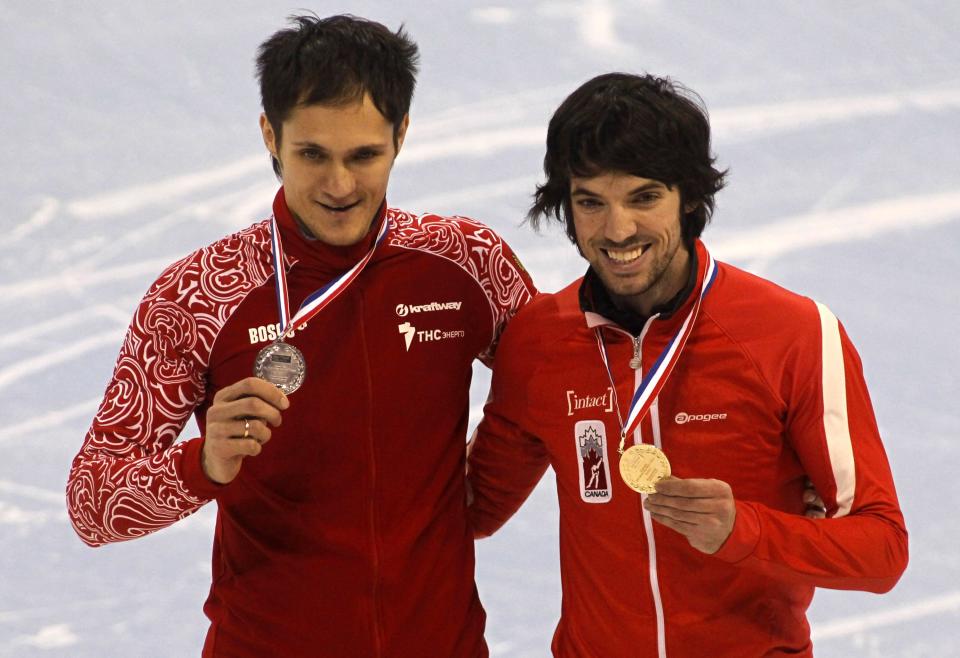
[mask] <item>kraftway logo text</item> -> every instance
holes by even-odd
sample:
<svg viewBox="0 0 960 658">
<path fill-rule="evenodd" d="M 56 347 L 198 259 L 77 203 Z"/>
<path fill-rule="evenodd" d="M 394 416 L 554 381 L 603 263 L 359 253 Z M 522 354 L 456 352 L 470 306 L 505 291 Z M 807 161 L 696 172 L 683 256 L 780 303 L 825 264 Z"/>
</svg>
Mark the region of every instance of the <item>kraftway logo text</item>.
<svg viewBox="0 0 960 658">
<path fill-rule="evenodd" d="M 462 302 L 458 301 L 448 302 L 438 302 L 434 301 L 426 304 L 416 305 L 398 304 L 395 309 L 396 313 L 399 317 L 405 317 L 410 314 L 417 313 L 422 313 L 446 310 L 460 310 Z"/>
</svg>

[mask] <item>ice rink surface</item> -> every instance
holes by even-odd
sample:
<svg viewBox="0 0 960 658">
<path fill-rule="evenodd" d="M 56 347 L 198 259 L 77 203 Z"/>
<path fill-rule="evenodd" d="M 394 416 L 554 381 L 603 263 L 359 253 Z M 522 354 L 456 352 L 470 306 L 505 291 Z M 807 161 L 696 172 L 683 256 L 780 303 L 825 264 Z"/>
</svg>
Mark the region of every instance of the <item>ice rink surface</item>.
<svg viewBox="0 0 960 658">
<path fill-rule="evenodd" d="M 717 256 L 826 303 L 840 317 L 860 351 L 911 535 L 911 563 L 899 586 L 886 596 L 819 590 L 810 612 L 817 657 L 960 657 L 960 520 L 957 499 L 960 351 L 957 347 L 960 220 L 960 4 L 942 1 L 712 3 L 599 0 L 486 4 L 457 1 L 318 3 L 310 7 L 321 15 L 346 11 L 406 27 L 422 48 L 422 68 L 408 139 L 391 179 L 390 203 L 409 210 L 465 214 L 489 223 L 507 237 L 543 290 L 553 291 L 582 273 L 585 266 L 558 230 L 539 236 L 519 224 L 540 173 L 546 122 L 559 101 L 585 79 L 609 69 L 668 74 L 701 93 L 711 112 L 719 163 L 732 171 L 704 240 Z M 200 610 L 207 592 L 214 507 L 143 540 L 91 550 L 79 541 L 67 522 L 63 499 L 66 474 L 103 392 L 132 309 L 163 266 L 220 236 L 267 216 L 276 185 L 260 141 L 253 59 L 256 46 L 300 6 L 274 2 L 42 2 L 0 1 L 3 161 L 0 165 L 0 451 L 0 657 L 198 656 L 207 623 Z M 549 473 L 528 503 L 497 537 L 478 543 L 478 580 L 493 656 L 546 657 L 560 602 L 555 493 Z M 476 420 L 490 376 L 478 367 L 472 397 Z"/>
</svg>

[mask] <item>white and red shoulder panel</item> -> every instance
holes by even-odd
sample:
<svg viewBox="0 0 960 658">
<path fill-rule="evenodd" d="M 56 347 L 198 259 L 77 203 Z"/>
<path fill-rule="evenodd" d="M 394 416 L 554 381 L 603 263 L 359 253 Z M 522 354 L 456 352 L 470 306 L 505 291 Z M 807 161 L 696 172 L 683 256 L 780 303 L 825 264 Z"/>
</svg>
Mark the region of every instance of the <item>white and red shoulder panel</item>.
<svg viewBox="0 0 960 658">
<path fill-rule="evenodd" d="M 499 336 L 509 319 L 537 293 L 530 278 L 511 249 L 498 234 L 484 224 L 462 216 L 445 217 L 429 213 L 418 216 L 390 207 L 387 214 L 393 226 L 386 240 L 391 246 L 427 252 L 454 262 L 472 277 L 484 292 L 490 306 L 493 339 L 487 349 L 477 357 L 490 366 Z"/>
<path fill-rule="evenodd" d="M 167 268 L 151 286 L 135 312 L 117 360 L 114 373 L 79 454 L 74 460 L 67 487 L 68 511 L 75 530 L 86 543 L 93 545 L 134 538 L 152 532 L 196 511 L 208 500 L 189 491 L 182 480 L 185 443 L 173 444 L 193 412 L 205 397 L 207 365 L 218 333 L 249 292 L 259 286 L 271 275 L 268 222 L 261 222 L 197 251 Z"/>
</svg>

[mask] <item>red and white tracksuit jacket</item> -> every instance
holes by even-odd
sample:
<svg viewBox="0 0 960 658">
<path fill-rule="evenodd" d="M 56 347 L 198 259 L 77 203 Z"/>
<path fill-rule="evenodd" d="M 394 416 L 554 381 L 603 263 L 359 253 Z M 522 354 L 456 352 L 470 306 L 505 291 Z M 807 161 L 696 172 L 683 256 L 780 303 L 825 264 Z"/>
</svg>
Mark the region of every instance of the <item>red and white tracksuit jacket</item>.
<svg viewBox="0 0 960 658">
<path fill-rule="evenodd" d="M 306 355 L 307 377 L 260 456 L 246 459 L 236 481 L 221 487 L 205 478 L 200 461 L 203 437 L 174 443 L 192 413 L 201 427 L 216 391 L 250 375 L 256 354 L 276 336 L 278 318 L 267 220 L 198 251 L 168 268 L 148 291 L 135 314 L 102 403 L 71 470 L 67 489 L 69 514 L 77 533 L 89 545 L 132 539 L 168 526 L 215 498 L 218 504 L 211 588 L 204 610 L 211 621 L 203 656 L 276 656 L 485 657 L 485 616 L 475 589 L 473 537 L 465 510 L 464 461 L 472 362 L 476 357 L 489 364 L 503 326 L 534 292 L 530 279 L 507 245 L 490 229 L 467 218 L 419 217 L 384 206 L 365 242 L 341 249 L 304 238 L 288 212 L 281 189 L 274 203 L 287 259 L 291 308 L 365 255 L 382 221 L 390 221 L 388 235 L 358 278 L 328 307 L 287 340 Z"/>
<path fill-rule="evenodd" d="M 560 509 L 560 554 L 563 595 L 562 614 L 552 642 L 555 656 L 583 658 L 813 655 L 805 612 L 817 587 L 885 592 L 897 582 L 907 563 L 907 534 L 856 352 L 842 327 L 826 307 L 721 262 L 680 360 L 645 420 L 627 441 L 661 446 L 678 478 L 715 478 L 730 483 L 736 500 L 736 520 L 731 536 L 714 556 L 692 549 L 682 535 L 654 522 L 642 506 L 642 496 L 628 488 L 619 475 L 617 447 L 620 431 L 617 407 L 594 330 L 600 328 L 608 350 L 621 413 L 625 415 L 636 386 L 687 315 L 702 281 L 708 254 L 697 241 L 698 284 L 678 310 L 667 317 L 651 316 L 637 338 L 578 304 L 578 281 L 556 294 L 541 295 L 523 309 L 504 334 L 495 362 L 491 397 L 468 459 L 474 498 L 470 516 L 478 535 L 491 534 L 519 507 L 549 463 L 555 469 Z M 804 518 L 804 478 L 809 477 L 827 505 L 827 519 Z M 642 357 L 640 370 L 628 364 L 636 352 Z"/>
</svg>

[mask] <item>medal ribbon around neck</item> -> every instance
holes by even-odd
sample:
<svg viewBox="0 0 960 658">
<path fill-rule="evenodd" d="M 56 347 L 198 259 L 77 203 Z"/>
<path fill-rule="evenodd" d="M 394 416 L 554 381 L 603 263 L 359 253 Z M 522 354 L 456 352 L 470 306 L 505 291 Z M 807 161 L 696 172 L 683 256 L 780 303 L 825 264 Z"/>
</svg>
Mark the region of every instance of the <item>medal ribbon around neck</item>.
<svg viewBox="0 0 960 658">
<path fill-rule="evenodd" d="M 702 301 L 713 284 L 717 270 L 716 264 L 712 256 L 708 253 L 706 270 L 699 294 L 692 308 L 682 325 L 658 357 L 654 364 L 647 372 L 636 389 L 625 421 L 619 418 L 622 426 L 618 453 L 623 454 L 626 437 L 633 432 L 647 414 L 651 405 L 667 381 L 690 335 L 699 312 Z M 617 399 L 616 386 L 612 373 L 605 343 L 602 336 L 601 327 L 596 327 L 595 332 L 602 361 L 605 367 L 612 387 L 614 400 L 619 415 L 619 403 Z"/>
<path fill-rule="evenodd" d="M 389 219 L 385 216 L 373 245 L 363 258 L 347 271 L 312 293 L 306 298 L 295 315 L 291 318 L 286 269 L 284 265 L 284 254 L 278 224 L 275 215 L 271 220 L 271 239 L 276 291 L 280 320 L 280 336 L 277 341 L 282 341 L 293 328 L 308 321 L 334 300 L 361 273 L 372 257 L 376 249 L 384 239 L 388 231 Z"/>
</svg>

